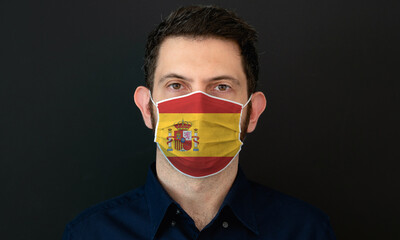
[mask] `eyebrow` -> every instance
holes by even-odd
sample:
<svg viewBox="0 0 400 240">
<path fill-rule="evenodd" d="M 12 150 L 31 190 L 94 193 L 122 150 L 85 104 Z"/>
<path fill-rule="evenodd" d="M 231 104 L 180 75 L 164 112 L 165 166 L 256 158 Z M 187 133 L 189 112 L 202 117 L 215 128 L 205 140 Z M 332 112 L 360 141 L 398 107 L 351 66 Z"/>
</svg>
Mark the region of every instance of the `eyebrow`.
<svg viewBox="0 0 400 240">
<path fill-rule="evenodd" d="M 169 73 L 171 74 L 168 74 L 162 77 L 161 78 L 159 82 L 160 83 L 161 83 L 170 78 L 175 78 L 183 80 L 190 82 L 192 81 L 192 80 L 181 75 L 173 73 Z"/>
<path fill-rule="evenodd" d="M 175 73 L 171 73 L 166 75 L 165 75 L 160 79 L 159 83 L 161 83 L 170 78 L 175 78 L 190 82 L 194 81 L 193 80 L 189 78 L 183 76 Z M 222 76 L 217 76 L 210 79 L 210 81 L 228 80 L 232 81 L 234 83 L 239 86 L 240 86 L 240 81 L 237 79 L 231 76 L 227 75 L 220 75 Z"/>
<path fill-rule="evenodd" d="M 210 79 L 212 81 L 225 80 L 229 80 L 236 84 L 236 85 L 240 86 L 240 81 L 237 79 L 231 76 L 227 75 L 220 75 L 222 76 L 218 76 Z"/>
</svg>

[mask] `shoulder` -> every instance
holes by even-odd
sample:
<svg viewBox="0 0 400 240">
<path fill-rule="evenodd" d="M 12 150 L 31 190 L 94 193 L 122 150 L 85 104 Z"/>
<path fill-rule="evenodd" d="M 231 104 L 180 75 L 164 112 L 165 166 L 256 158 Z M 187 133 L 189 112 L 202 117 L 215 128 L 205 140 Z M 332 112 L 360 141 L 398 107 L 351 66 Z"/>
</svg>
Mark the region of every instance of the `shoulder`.
<svg viewBox="0 0 400 240">
<path fill-rule="evenodd" d="M 257 183 L 251 182 L 253 191 L 252 192 L 253 196 L 253 200 L 256 206 L 262 206 L 262 209 L 270 210 L 280 215 L 293 215 L 293 216 L 301 214 L 301 216 L 308 216 L 323 219 L 327 217 L 322 211 L 308 203 L 288 195 L 267 187 Z"/>
<path fill-rule="evenodd" d="M 71 239 L 92 239 L 90 238 L 85 238 L 84 235 L 90 235 L 94 236 L 106 231 L 112 231 L 110 228 L 112 222 L 118 222 L 122 224 L 127 223 L 133 219 L 136 221 L 147 217 L 147 206 L 144 191 L 144 187 L 140 187 L 116 197 L 105 201 L 91 207 L 85 210 L 67 224 L 63 238 L 64 240 Z"/>
<path fill-rule="evenodd" d="M 314 239 L 335 239 L 330 223 L 329 217 L 324 212 L 312 205 L 306 202 L 280 192 L 261 185 L 257 183 L 251 182 L 252 186 L 253 201 L 256 218 L 260 226 L 260 228 L 273 233 L 277 239 L 287 239 L 283 236 L 287 236 L 289 240 L 291 235 L 299 237 L 291 239 L 308 239 L 312 237 Z"/>
</svg>

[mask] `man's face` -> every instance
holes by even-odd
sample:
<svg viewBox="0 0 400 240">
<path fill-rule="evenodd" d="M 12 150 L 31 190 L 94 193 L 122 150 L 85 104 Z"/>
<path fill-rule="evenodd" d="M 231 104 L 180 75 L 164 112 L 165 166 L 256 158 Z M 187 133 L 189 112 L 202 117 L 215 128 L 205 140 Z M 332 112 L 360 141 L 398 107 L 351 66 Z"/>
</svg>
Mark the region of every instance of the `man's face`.
<svg viewBox="0 0 400 240">
<path fill-rule="evenodd" d="M 169 37 L 161 44 L 154 76 L 154 83 L 152 93 L 153 98 L 155 102 L 166 99 L 187 94 L 196 91 L 202 91 L 211 95 L 244 104 L 246 103 L 249 97 L 247 91 L 247 83 L 246 76 L 244 72 L 239 48 L 237 44 L 232 41 L 213 38 L 208 38 L 196 39 L 188 37 Z M 242 115 L 242 122 L 247 122 L 247 106 Z M 153 126 L 156 122 L 154 108 L 152 112 Z M 244 123 L 242 128 L 248 124 Z"/>
</svg>

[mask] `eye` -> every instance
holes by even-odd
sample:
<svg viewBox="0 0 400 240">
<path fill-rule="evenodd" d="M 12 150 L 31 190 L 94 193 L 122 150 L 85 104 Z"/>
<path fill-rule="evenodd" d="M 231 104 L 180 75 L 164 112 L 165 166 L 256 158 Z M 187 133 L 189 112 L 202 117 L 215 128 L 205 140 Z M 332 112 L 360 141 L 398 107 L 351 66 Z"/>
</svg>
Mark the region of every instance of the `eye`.
<svg viewBox="0 0 400 240">
<path fill-rule="evenodd" d="M 182 88 L 182 85 L 179 83 L 173 83 L 167 86 L 171 88 L 174 90 L 178 90 Z"/>
<path fill-rule="evenodd" d="M 230 89 L 230 86 L 229 86 L 225 84 L 219 84 L 215 89 L 219 91 L 226 91 Z"/>
</svg>

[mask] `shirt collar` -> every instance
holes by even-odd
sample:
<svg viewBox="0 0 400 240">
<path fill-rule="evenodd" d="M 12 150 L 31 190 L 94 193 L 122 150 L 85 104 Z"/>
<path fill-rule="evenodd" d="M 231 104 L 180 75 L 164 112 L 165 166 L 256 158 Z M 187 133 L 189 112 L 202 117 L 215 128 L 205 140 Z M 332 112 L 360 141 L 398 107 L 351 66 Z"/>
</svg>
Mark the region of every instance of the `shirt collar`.
<svg viewBox="0 0 400 240">
<path fill-rule="evenodd" d="M 149 210 L 151 225 L 151 239 L 154 239 L 158 229 L 170 205 L 174 203 L 173 199 L 171 198 L 163 188 L 160 183 L 156 176 L 155 163 L 150 166 L 147 176 L 145 187 L 145 192 Z"/>
<path fill-rule="evenodd" d="M 258 228 L 256 223 L 255 212 L 253 206 L 253 201 L 251 192 L 252 190 L 252 185 L 246 177 L 240 167 L 239 168 L 237 175 L 233 184 L 220 208 L 219 213 L 224 207 L 228 206 L 243 225 L 245 226 L 257 235 L 259 234 Z M 156 175 L 155 164 L 154 162 L 149 169 L 145 186 L 145 192 L 149 210 L 151 223 L 151 239 L 154 239 L 158 229 L 167 211 L 171 204 L 176 204 L 174 200 L 168 195 L 159 182 Z"/>
<path fill-rule="evenodd" d="M 259 234 L 255 216 L 255 211 L 253 202 L 252 186 L 251 182 L 247 179 L 239 165 L 238 172 L 234 182 L 225 199 L 221 207 L 221 209 L 228 206 L 243 225 L 245 226 L 257 235 Z"/>
</svg>

